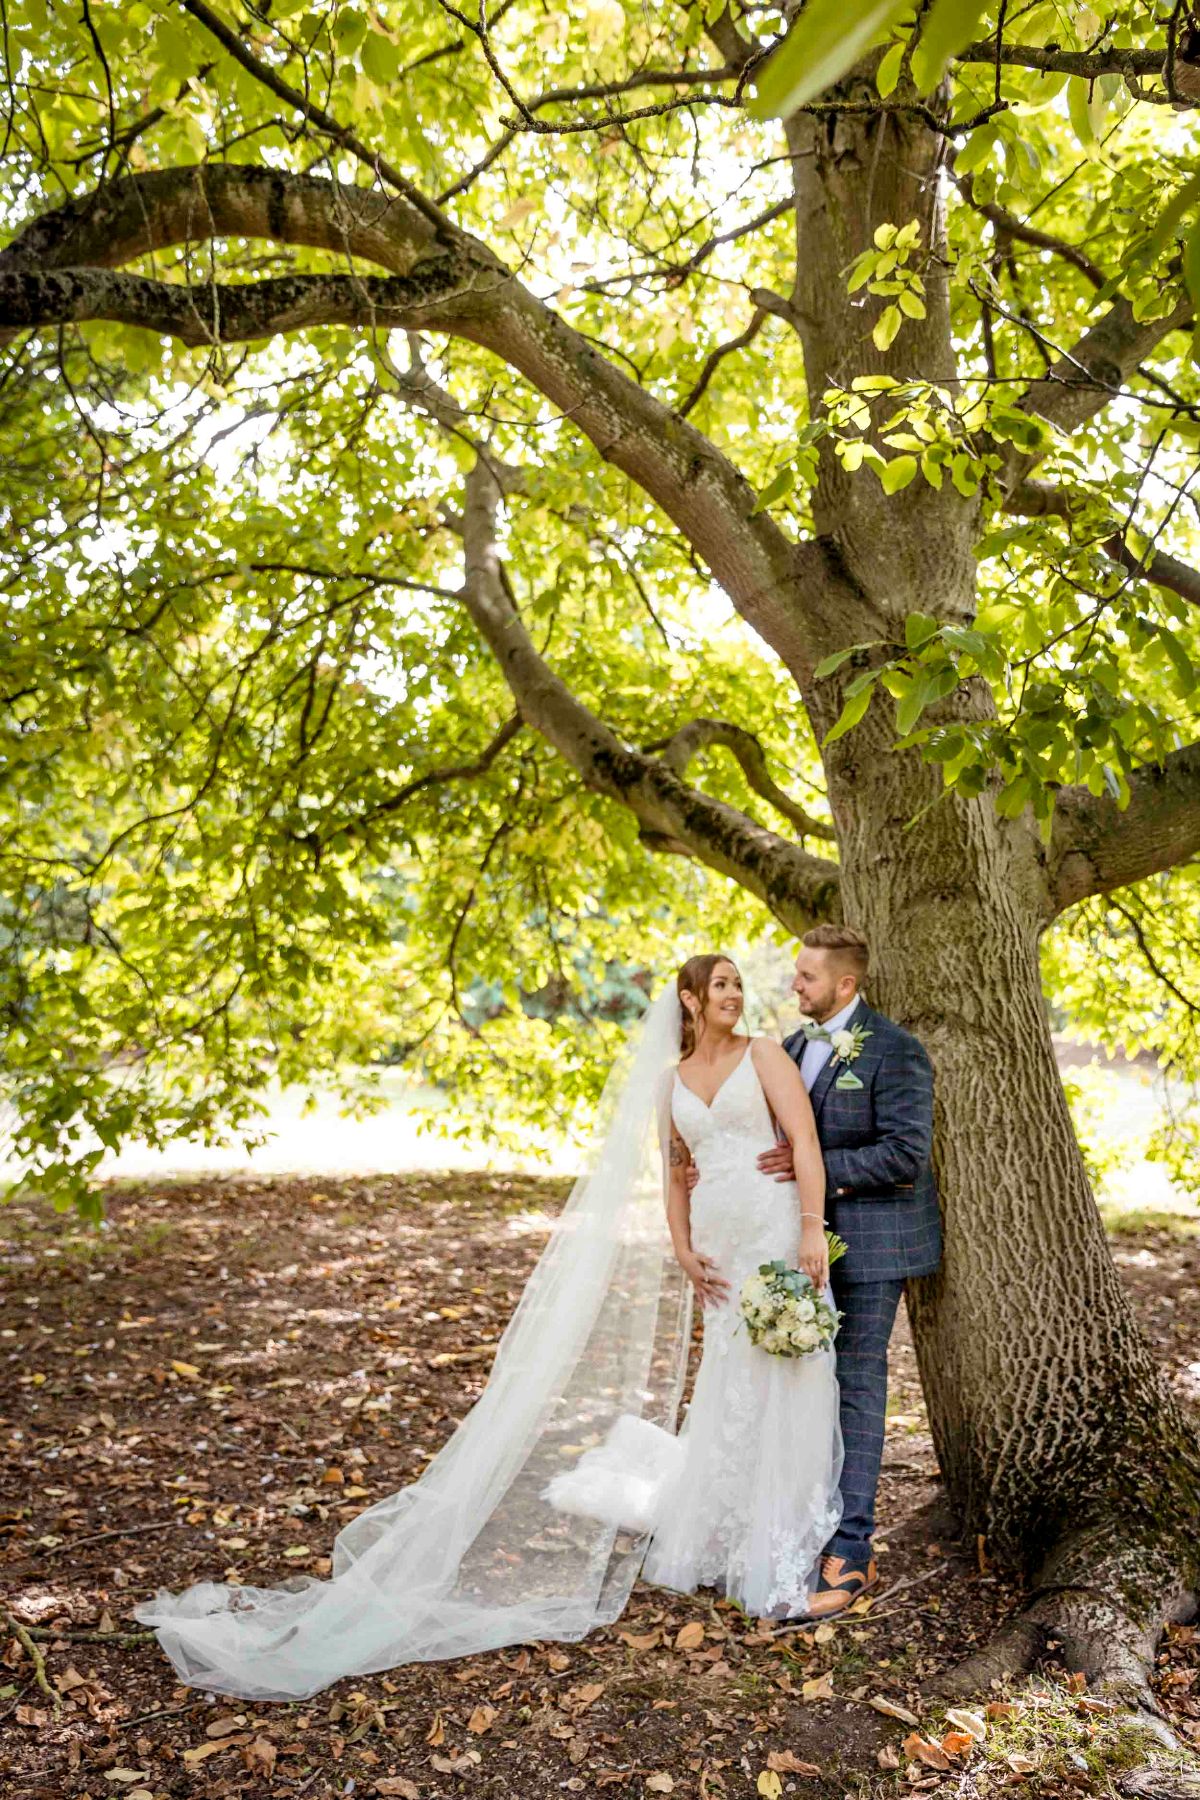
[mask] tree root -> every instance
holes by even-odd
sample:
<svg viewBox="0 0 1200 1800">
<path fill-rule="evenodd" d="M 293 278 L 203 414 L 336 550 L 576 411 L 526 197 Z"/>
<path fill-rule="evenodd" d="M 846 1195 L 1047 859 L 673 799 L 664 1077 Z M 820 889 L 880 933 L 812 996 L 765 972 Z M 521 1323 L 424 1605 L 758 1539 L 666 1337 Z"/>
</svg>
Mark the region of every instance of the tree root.
<svg viewBox="0 0 1200 1800">
<path fill-rule="evenodd" d="M 1147 1763 L 1116 1780 L 1118 1788 L 1133 1799 L 1153 1795 L 1155 1800 L 1200 1800 L 1200 1765 L 1191 1746 L 1179 1740 L 1149 1684 L 1156 1651 L 1165 1623 L 1195 1616 L 1196 1600 L 1157 1545 L 1139 1557 L 1137 1545 L 1081 1532 L 1068 1539 L 1046 1560 L 1026 1607 L 1006 1622 L 980 1651 L 926 1685 L 928 1697 L 947 1700 L 976 1696 L 1035 1672 L 1051 1656 L 1071 1673 L 1083 1674 L 1091 1691 L 1109 1700 L 1163 1752 L 1180 1761 L 1167 1765 L 1147 1747 Z"/>
<path fill-rule="evenodd" d="M 18 1621 L 4 1608 L 0 1607 L 0 1622 L 11 1631 L 31 1661 L 34 1681 L 39 1690 L 49 1699 L 56 1714 L 61 1709 L 61 1697 L 48 1680 L 44 1655 L 39 1649 L 29 1629 Z"/>
</svg>

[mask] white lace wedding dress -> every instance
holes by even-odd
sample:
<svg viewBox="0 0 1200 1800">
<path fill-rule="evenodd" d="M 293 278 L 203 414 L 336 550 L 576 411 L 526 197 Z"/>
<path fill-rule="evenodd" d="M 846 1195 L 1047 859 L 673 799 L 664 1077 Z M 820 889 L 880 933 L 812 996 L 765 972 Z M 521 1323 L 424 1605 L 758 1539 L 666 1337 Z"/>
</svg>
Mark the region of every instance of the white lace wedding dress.
<svg viewBox="0 0 1200 1800">
<path fill-rule="evenodd" d="M 774 1142 L 773 1123 L 749 1048 L 708 1106 L 675 1074 L 670 1111 L 701 1175 L 691 1197 L 692 1248 L 711 1259 L 732 1290 L 726 1302 L 705 1309 L 703 1353 L 689 1409 L 678 1437 L 632 1415 L 617 1420 L 604 1442 L 549 1485 L 546 1496 L 560 1510 L 652 1533 L 642 1573 L 652 1583 L 683 1591 L 715 1587 L 755 1616 L 779 1616 L 802 1608 L 815 1579 L 819 1555 L 839 1523 L 842 1450 L 834 1351 L 783 1359 L 752 1345 L 737 1304 L 741 1284 L 761 1263 L 779 1258 L 794 1267 L 801 1229 L 798 1187 L 758 1172 L 755 1159 Z"/>
</svg>

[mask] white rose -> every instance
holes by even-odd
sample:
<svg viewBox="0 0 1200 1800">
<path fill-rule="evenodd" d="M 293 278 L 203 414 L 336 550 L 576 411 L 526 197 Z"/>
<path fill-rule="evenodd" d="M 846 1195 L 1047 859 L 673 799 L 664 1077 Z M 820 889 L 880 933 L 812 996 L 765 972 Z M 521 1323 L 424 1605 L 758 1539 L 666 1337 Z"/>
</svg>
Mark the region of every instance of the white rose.
<svg viewBox="0 0 1200 1800">
<path fill-rule="evenodd" d="M 816 1307 L 814 1302 L 811 1298 L 805 1297 L 796 1302 L 796 1312 L 799 1319 L 806 1322 L 813 1320 L 816 1316 Z"/>
<path fill-rule="evenodd" d="M 853 1054 L 855 1046 L 855 1040 L 851 1031 L 842 1029 L 833 1033 L 831 1039 L 832 1048 L 839 1057 L 847 1058 Z"/>
</svg>

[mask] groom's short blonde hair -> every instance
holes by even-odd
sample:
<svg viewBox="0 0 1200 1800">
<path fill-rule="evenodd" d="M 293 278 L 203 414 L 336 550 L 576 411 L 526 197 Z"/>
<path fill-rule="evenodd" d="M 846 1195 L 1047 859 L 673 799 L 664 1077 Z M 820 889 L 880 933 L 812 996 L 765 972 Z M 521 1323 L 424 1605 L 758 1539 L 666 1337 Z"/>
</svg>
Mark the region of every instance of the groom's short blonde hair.
<svg viewBox="0 0 1200 1800">
<path fill-rule="evenodd" d="M 847 972 L 853 973 L 859 986 L 865 983 L 869 967 L 869 945 L 865 934 L 850 924 L 822 924 L 807 931 L 801 940 L 805 947 L 829 950 Z"/>
</svg>

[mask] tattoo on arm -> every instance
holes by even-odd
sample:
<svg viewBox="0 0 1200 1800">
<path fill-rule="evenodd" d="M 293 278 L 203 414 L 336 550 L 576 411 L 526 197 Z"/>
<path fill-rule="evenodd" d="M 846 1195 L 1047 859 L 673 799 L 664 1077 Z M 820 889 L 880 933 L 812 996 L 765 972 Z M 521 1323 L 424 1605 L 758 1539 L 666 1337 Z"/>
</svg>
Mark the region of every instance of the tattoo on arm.
<svg viewBox="0 0 1200 1800">
<path fill-rule="evenodd" d="M 672 1168 L 679 1168 L 685 1166 L 689 1159 L 687 1149 L 677 1132 L 673 1130 L 671 1134 L 669 1150 L 669 1163 Z"/>
</svg>

